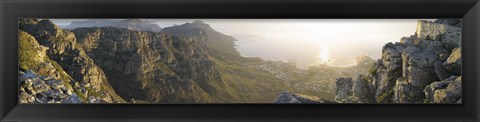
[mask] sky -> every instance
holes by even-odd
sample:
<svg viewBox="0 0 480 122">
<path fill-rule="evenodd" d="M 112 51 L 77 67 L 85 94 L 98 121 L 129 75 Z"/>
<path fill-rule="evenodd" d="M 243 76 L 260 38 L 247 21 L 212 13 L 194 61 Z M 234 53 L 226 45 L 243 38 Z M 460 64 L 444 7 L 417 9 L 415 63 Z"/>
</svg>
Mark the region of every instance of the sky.
<svg viewBox="0 0 480 122">
<path fill-rule="evenodd" d="M 312 65 L 325 64 L 336 66 L 346 66 L 355 64 L 355 57 L 365 55 L 369 56 L 375 59 L 379 59 L 381 55 L 381 50 L 383 45 L 389 42 L 399 42 L 401 37 L 407 37 L 414 34 L 416 29 L 418 19 L 144 19 L 159 25 L 162 28 L 171 26 L 175 24 L 179 25 L 196 20 L 201 20 L 210 25 L 211 27 L 219 32 L 232 36 L 237 40 L 236 47 L 243 57 L 260 57 L 266 60 L 279 60 L 295 62 L 301 68 L 305 68 Z M 86 19 L 52 19 L 53 22 L 59 25 L 68 25 L 72 20 L 80 21 Z"/>
</svg>

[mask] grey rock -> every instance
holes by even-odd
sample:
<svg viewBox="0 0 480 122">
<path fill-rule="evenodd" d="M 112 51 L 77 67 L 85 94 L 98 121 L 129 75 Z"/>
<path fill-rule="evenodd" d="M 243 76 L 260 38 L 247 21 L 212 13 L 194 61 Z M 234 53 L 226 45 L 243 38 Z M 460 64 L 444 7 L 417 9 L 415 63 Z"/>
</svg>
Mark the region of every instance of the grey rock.
<svg viewBox="0 0 480 122">
<path fill-rule="evenodd" d="M 47 85 L 39 78 L 34 78 L 32 79 L 33 83 L 33 89 L 34 89 L 36 93 L 47 92 L 45 91 L 51 90 L 48 85 Z"/>
<path fill-rule="evenodd" d="M 434 67 L 435 71 L 436 74 L 439 79 L 439 80 L 443 80 L 451 76 L 451 75 L 445 68 L 444 66 L 443 68 L 442 62 L 440 60 L 436 60 L 434 63 Z"/>
<path fill-rule="evenodd" d="M 19 72 L 19 80 L 22 81 L 26 81 L 26 79 L 31 79 L 35 77 L 36 77 L 37 74 L 29 70 L 29 71 L 24 72 L 20 71 Z"/>
<path fill-rule="evenodd" d="M 343 99 L 345 99 L 349 96 L 352 96 L 353 94 L 352 90 L 353 84 L 352 78 L 339 78 L 337 79 L 336 80 L 336 92 L 335 101 L 339 101 Z"/>
<path fill-rule="evenodd" d="M 401 68 L 402 64 L 402 58 L 401 56 L 404 49 L 404 46 L 400 44 L 396 44 L 388 43 L 383 47 L 382 54 L 382 56 L 383 64 L 388 68 L 386 69 L 392 71 L 398 69 L 396 68 Z"/>
<path fill-rule="evenodd" d="M 437 55 L 439 60 L 443 60 L 447 59 L 450 54 L 450 52 L 446 49 L 444 48 L 442 43 L 440 41 L 422 40 L 420 41 L 418 41 L 418 43 L 417 47 L 418 47 L 425 52 L 431 52 Z"/>
<path fill-rule="evenodd" d="M 462 73 L 462 63 L 461 48 L 454 48 L 451 54 L 448 58 L 443 64 L 444 67 L 451 73 L 455 75 L 461 75 Z"/>
<path fill-rule="evenodd" d="M 444 89 L 458 77 L 456 76 L 450 76 L 449 78 L 439 81 L 431 83 L 430 85 L 426 86 L 423 92 L 424 92 L 426 97 L 425 102 L 431 103 L 435 101 L 434 99 L 435 91 L 439 89 Z"/>
<path fill-rule="evenodd" d="M 300 94 L 298 94 L 290 92 L 282 92 L 275 101 L 275 103 L 334 103 L 333 101 L 322 99 L 315 96 L 311 96 Z"/>
<path fill-rule="evenodd" d="M 381 65 L 383 66 L 377 67 L 377 73 L 374 75 L 372 75 L 373 82 L 374 82 L 372 86 L 374 90 L 375 99 L 377 103 L 388 103 L 392 102 L 393 94 L 393 87 L 395 86 L 395 82 L 397 78 L 402 76 L 402 69 L 401 67 L 393 69 L 387 70 L 386 66 Z"/>
<path fill-rule="evenodd" d="M 397 79 L 394 91 L 394 103 L 420 103 L 423 101 L 424 97 L 422 90 L 422 88 L 416 87 L 412 85 L 408 82 L 406 78 L 402 77 L 401 77 Z"/>
<path fill-rule="evenodd" d="M 337 103 L 365 103 L 365 102 L 361 100 L 357 97 L 352 96 L 348 96 L 342 99 L 336 100 L 334 101 Z"/>
<path fill-rule="evenodd" d="M 83 100 L 74 93 L 71 93 L 72 89 L 66 87 L 63 81 L 56 79 L 51 79 L 51 76 L 41 76 L 32 71 L 23 72 L 19 71 L 20 77 L 27 78 L 20 82 L 19 93 L 20 91 L 19 98 L 19 102 L 22 103 L 83 103 Z M 69 95 L 63 91 L 70 91 Z M 48 78 L 48 81 L 44 80 Z"/>
<path fill-rule="evenodd" d="M 438 79 L 435 72 L 434 67 L 434 63 L 437 59 L 437 55 L 431 52 L 427 51 L 421 51 L 417 48 L 411 47 L 407 47 L 407 51 L 403 52 L 402 57 L 404 61 L 403 64 L 403 77 L 406 77 L 408 82 L 412 85 L 416 87 L 420 87 L 422 88 L 434 81 Z"/>
<path fill-rule="evenodd" d="M 457 78 L 449 83 L 447 87 L 443 89 L 439 89 L 435 90 L 433 97 L 433 102 L 436 103 L 454 103 L 461 99 L 462 95 L 462 81 L 461 77 L 457 77 Z"/>
<path fill-rule="evenodd" d="M 364 103 L 370 103 L 374 102 L 374 99 L 371 86 L 370 84 L 371 84 L 366 76 L 360 75 L 359 75 L 353 83 L 353 86 L 352 91 L 353 95 L 352 96 L 357 98 Z"/>
<path fill-rule="evenodd" d="M 417 27 L 416 34 L 418 38 L 426 40 L 435 40 L 440 41 L 443 43 L 448 43 L 455 44 L 457 48 L 461 46 L 461 28 L 453 26 L 437 23 L 432 22 L 423 20 L 419 20 L 417 24 Z"/>
<path fill-rule="evenodd" d="M 412 46 L 416 46 L 417 44 L 416 43 L 416 39 L 415 38 L 417 37 L 402 37 L 400 40 L 400 44 L 401 44 L 407 47 Z"/>
<path fill-rule="evenodd" d="M 388 43 L 383 47 L 382 54 L 382 63 L 376 64 L 373 68 L 377 72 L 374 74 L 370 74 L 372 78 L 371 89 L 375 98 L 375 102 L 380 103 L 388 103 L 392 102 L 393 92 L 393 88 L 395 85 L 395 81 L 398 77 L 402 76 L 402 66 L 403 62 L 402 53 L 408 50 L 412 50 L 409 48 L 404 46 L 405 43 L 412 43 L 405 37 L 403 42 L 399 43 L 391 44 L 393 43 Z"/>
<path fill-rule="evenodd" d="M 433 22 L 443 24 L 447 25 L 454 26 L 455 26 L 460 28 L 461 26 L 462 21 L 461 20 L 460 18 L 441 18 L 443 19 L 438 19 Z"/>
</svg>

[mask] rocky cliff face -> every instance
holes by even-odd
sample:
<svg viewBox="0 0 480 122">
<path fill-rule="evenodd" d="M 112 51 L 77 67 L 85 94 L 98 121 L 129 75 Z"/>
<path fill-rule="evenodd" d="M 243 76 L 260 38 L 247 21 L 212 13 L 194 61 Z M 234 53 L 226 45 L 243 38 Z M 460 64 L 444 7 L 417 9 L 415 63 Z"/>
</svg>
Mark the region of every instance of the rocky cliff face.
<svg viewBox="0 0 480 122">
<path fill-rule="evenodd" d="M 119 94 L 126 99 L 134 99 L 160 103 L 194 103 L 217 102 L 222 102 L 221 98 L 216 95 L 222 94 L 219 89 L 227 87 L 224 82 L 215 66 L 215 62 L 211 61 L 207 53 L 206 36 L 201 30 L 198 35 L 186 36 L 173 36 L 164 33 L 142 32 L 125 29 L 107 27 L 95 28 L 80 28 L 72 30 L 78 38 L 79 45 L 83 46 L 89 56 L 106 72 L 108 80 Z"/>
<path fill-rule="evenodd" d="M 416 34 L 409 37 L 404 37 L 399 42 L 386 44 L 382 50 L 382 59 L 379 59 L 370 70 L 368 75 L 362 79 L 360 75 L 356 82 L 352 84 L 351 78 L 341 78 L 336 81 L 337 83 L 336 102 L 363 102 L 370 101 L 378 103 L 455 103 L 461 101 L 461 30 L 459 20 L 445 19 L 440 19 L 435 22 L 423 21 L 418 21 Z M 372 97 L 367 97 L 369 93 L 373 93 Z M 357 90 L 359 95 L 354 95 Z"/>
<path fill-rule="evenodd" d="M 46 52 L 49 48 L 44 46 L 40 45 L 34 37 L 27 33 L 19 30 L 19 59 L 20 67 L 21 71 L 19 71 L 19 102 L 22 103 L 78 103 L 83 102 L 88 99 L 82 98 L 76 94 L 70 84 L 72 82 L 72 78 L 54 61 L 49 58 Z"/>
<path fill-rule="evenodd" d="M 53 65 L 57 71 L 63 70 L 66 73 L 60 72 L 62 78 L 64 82 L 68 82 L 73 88 L 74 91 L 80 96 L 84 98 L 108 102 L 123 102 L 125 101 L 116 94 L 108 83 L 104 73 L 98 66 L 94 64 L 93 60 L 88 57 L 83 49 L 77 45 L 76 39 L 75 35 L 71 32 L 61 29 L 49 20 L 21 19 L 19 25 L 21 32 L 20 37 L 27 35 L 31 35 L 33 38 L 26 36 L 30 42 L 38 42 L 40 48 L 34 48 L 33 51 L 46 51 L 46 54 L 39 55 L 39 57 L 31 56 L 28 55 L 19 57 L 26 58 L 35 58 L 32 60 L 37 60 L 48 56 Z M 20 62 L 21 67 L 25 70 L 30 70 L 32 68 L 40 66 L 44 69 L 48 69 L 49 65 L 24 65 L 28 62 Z M 40 75 L 49 75 L 43 73 L 39 71 Z M 20 38 L 19 42 L 23 42 Z"/>
</svg>

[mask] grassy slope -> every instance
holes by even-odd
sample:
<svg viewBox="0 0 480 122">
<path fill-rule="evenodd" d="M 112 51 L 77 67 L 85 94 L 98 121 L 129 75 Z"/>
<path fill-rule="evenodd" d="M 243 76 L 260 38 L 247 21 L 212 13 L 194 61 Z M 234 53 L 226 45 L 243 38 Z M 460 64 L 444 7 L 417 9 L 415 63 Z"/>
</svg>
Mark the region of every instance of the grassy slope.
<svg viewBox="0 0 480 122">
<path fill-rule="evenodd" d="M 231 37 L 217 32 L 212 30 L 207 30 L 208 41 L 207 45 L 209 49 L 209 53 L 210 57 L 217 65 L 216 65 L 220 72 L 225 82 L 231 87 L 225 90 L 232 93 L 235 99 L 228 101 L 231 102 L 271 102 L 275 100 L 279 93 L 287 89 L 283 83 L 279 79 L 274 77 L 266 72 L 257 69 L 252 67 L 245 67 L 244 64 L 259 63 L 263 61 L 259 58 L 248 58 L 242 57 L 238 51 L 234 47 L 234 43 L 235 39 Z"/>
<path fill-rule="evenodd" d="M 221 73 L 223 78 L 234 90 L 227 90 L 236 95 L 236 98 L 241 98 L 240 101 L 245 102 L 271 102 L 277 98 L 281 91 L 290 91 L 303 94 L 321 97 L 327 99 L 333 99 L 335 95 L 334 92 L 334 87 L 335 79 L 341 77 L 355 77 L 361 74 L 367 74 L 369 67 L 373 64 L 374 60 L 372 59 L 364 59 L 362 64 L 349 67 L 338 67 L 326 65 L 312 67 L 307 70 L 302 70 L 289 67 L 288 63 L 282 63 L 276 66 L 270 64 L 273 62 L 267 62 L 269 67 L 287 74 L 290 79 L 280 79 L 273 75 L 267 72 L 254 67 L 245 66 L 245 64 L 259 65 L 265 62 L 259 58 L 250 58 L 242 57 L 238 51 L 234 47 L 234 43 L 235 39 L 231 37 L 212 30 L 207 30 L 208 43 L 209 53 L 212 60 L 216 62 L 217 66 Z M 312 85 L 316 85 L 320 87 L 320 90 L 315 90 L 307 88 Z"/>
<path fill-rule="evenodd" d="M 19 62 L 20 70 L 24 70 L 25 71 L 30 70 L 39 74 L 43 76 L 53 75 L 55 74 L 49 74 L 42 71 L 43 67 L 41 67 L 42 62 L 43 63 L 50 63 L 60 75 L 59 80 L 63 81 L 65 86 L 69 89 L 73 89 L 73 88 L 70 84 L 73 80 L 61 67 L 58 63 L 52 60 L 47 56 L 43 57 L 43 59 L 39 59 L 41 58 L 38 53 L 41 49 L 40 50 L 40 46 L 37 41 L 34 37 L 27 33 L 22 31 L 18 31 L 19 36 L 18 40 L 19 46 Z M 85 97 L 81 97 L 85 102 L 86 98 Z M 80 92 L 74 91 L 78 94 Z"/>
</svg>

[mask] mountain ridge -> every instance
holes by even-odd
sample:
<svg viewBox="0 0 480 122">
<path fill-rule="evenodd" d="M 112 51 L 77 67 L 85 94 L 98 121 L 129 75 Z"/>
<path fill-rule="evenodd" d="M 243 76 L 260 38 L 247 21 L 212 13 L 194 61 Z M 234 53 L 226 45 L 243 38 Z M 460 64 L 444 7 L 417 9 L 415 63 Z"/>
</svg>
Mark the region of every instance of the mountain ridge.
<svg viewBox="0 0 480 122">
<path fill-rule="evenodd" d="M 102 102 L 161 103 L 270 103 L 281 96 L 287 100 L 313 101 L 317 103 L 328 102 L 366 102 L 375 101 L 382 103 L 393 100 L 394 88 L 398 88 L 393 82 L 402 74 L 399 63 L 402 56 L 398 51 L 406 49 L 398 46 L 411 43 L 423 49 L 434 50 L 435 54 L 442 54 L 446 52 L 429 47 L 435 43 L 424 43 L 413 38 L 402 39 L 402 44 L 392 43 L 386 44 L 382 51 L 382 59 L 374 60 L 367 56 L 357 56 L 357 65 L 346 67 L 338 67 L 326 65 L 313 66 L 306 69 L 299 69 L 294 63 L 264 60 L 257 57 L 243 57 L 235 48 L 235 38 L 218 32 L 202 21 L 198 21 L 164 28 L 160 32 L 142 31 L 108 26 L 104 27 L 82 27 L 70 30 L 60 28 L 48 20 L 21 19 L 20 24 L 20 30 L 32 35 L 40 44 L 50 48 L 46 50 L 48 56 L 68 75 L 64 77 L 72 76 L 72 80 L 64 85 L 72 85 L 73 89 L 87 94 L 87 98 L 84 102 L 98 101 Z M 457 58 L 452 58 L 445 65 L 447 71 L 458 70 Z M 108 93 L 109 97 L 87 99 L 91 95 L 98 93 Z M 439 87 L 431 85 L 430 90 L 434 92 L 438 90 L 447 92 L 446 87 Z M 30 73 L 27 69 L 19 74 L 41 74 L 40 70 Z M 335 80 L 339 77 L 357 77 L 356 79 Z M 445 40 L 445 46 L 451 45 L 449 38 L 437 38 Z M 40 78 L 37 83 L 42 83 L 48 85 L 48 80 Z M 454 80 L 446 80 L 440 84 L 451 84 Z M 367 95 L 376 95 L 376 100 L 370 99 Z M 83 87 L 88 88 L 92 86 L 96 89 L 79 90 Z M 23 101 L 27 101 L 31 98 L 27 95 Z M 339 88 L 345 84 L 352 87 Z M 376 86 L 375 90 L 365 88 Z M 447 60 L 448 56 L 443 56 L 442 60 Z M 371 84 L 376 76 L 375 85 Z M 428 34 L 424 37 L 436 37 Z M 379 91 L 365 94 L 368 91 Z M 450 89 L 455 89 L 453 84 Z M 29 65 L 25 67 L 33 67 Z"/>
<path fill-rule="evenodd" d="M 111 27 L 124 28 L 132 30 L 141 31 L 159 32 L 162 28 L 156 24 L 150 22 L 145 20 L 135 19 L 116 20 L 106 19 L 88 19 L 90 20 L 78 21 L 72 21 L 69 25 L 65 25 L 63 28 L 71 30 L 78 28 L 85 27 Z"/>
</svg>

